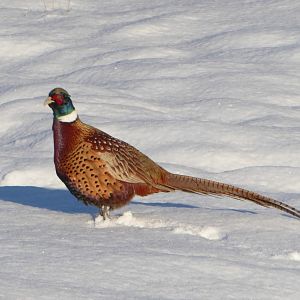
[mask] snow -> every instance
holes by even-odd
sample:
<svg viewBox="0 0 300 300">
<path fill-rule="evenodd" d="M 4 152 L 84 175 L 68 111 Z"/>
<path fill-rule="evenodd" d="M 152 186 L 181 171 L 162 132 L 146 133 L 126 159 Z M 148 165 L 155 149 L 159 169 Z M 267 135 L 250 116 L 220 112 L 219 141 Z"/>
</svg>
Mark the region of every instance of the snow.
<svg viewBox="0 0 300 300">
<path fill-rule="evenodd" d="M 91 220 L 88 224 L 97 228 L 101 228 L 114 227 L 119 225 L 131 227 L 146 228 L 150 229 L 153 228 L 163 228 L 167 229 L 176 234 L 184 234 L 200 236 L 209 240 L 216 240 L 220 239 L 225 238 L 225 234 L 223 237 L 218 228 L 211 227 L 207 226 L 203 227 L 195 226 L 174 222 L 141 218 L 134 217 L 131 211 L 126 211 L 119 217 L 108 220 L 103 221 L 103 218 L 99 215 L 95 220 Z"/>
<path fill-rule="evenodd" d="M 151 0 L 72 1 L 68 10 L 68 1 L 44 1 L 38 1 L 2 0 L 0 6 L 0 115 L 0 299 L 276 299 L 300 299 L 300 244 L 299 221 L 277 210 L 260 207 L 254 204 L 221 197 L 217 198 L 181 193 L 151 195 L 144 198 L 137 197 L 125 208 L 113 212 L 112 219 L 104 222 L 97 217 L 97 209 L 85 206 L 74 199 L 55 175 L 53 163 L 52 118 L 51 110 L 42 104 L 52 88 L 60 86 L 68 91 L 82 120 L 134 145 L 170 171 L 223 181 L 253 190 L 300 208 L 300 128 L 299 124 L 300 102 L 300 37 L 299 24 L 300 2 L 292 0 L 245 1 Z"/>
</svg>

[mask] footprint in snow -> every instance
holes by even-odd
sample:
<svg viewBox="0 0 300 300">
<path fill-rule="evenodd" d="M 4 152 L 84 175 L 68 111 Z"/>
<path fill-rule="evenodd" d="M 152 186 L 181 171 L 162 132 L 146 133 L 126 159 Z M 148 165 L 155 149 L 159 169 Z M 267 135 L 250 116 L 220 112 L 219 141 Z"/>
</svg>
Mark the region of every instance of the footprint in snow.
<svg viewBox="0 0 300 300">
<path fill-rule="evenodd" d="M 118 217 L 103 221 L 103 217 L 99 216 L 92 221 L 88 221 L 90 225 L 96 228 L 107 228 L 120 226 L 124 226 L 140 228 L 154 229 L 161 228 L 165 228 L 170 231 L 174 234 L 181 234 L 197 236 L 210 240 L 220 240 L 225 238 L 226 234 L 222 233 L 218 228 L 214 227 L 206 226 L 202 227 L 168 221 L 149 219 L 142 218 L 138 218 L 134 217 L 131 211 L 127 211 Z"/>
</svg>

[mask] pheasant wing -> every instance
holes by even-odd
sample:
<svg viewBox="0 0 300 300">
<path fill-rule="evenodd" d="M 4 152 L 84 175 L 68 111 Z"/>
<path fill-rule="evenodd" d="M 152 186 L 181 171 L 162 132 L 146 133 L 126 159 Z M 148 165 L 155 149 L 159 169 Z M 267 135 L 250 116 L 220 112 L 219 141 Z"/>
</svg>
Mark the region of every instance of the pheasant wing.
<svg viewBox="0 0 300 300">
<path fill-rule="evenodd" d="M 89 140 L 89 142 L 92 146 L 92 150 L 95 156 L 102 160 L 104 162 L 108 172 L 112 177 L 122 182 L 138 184 L 146 184 L 158 188 L 163 191 L 170 191 L 174 189 L 160 185 L 165 175 L 166 171 L 148 157 L 132 146 L 105 133 L 97 130 L 97 131 Z"/>
</svg>

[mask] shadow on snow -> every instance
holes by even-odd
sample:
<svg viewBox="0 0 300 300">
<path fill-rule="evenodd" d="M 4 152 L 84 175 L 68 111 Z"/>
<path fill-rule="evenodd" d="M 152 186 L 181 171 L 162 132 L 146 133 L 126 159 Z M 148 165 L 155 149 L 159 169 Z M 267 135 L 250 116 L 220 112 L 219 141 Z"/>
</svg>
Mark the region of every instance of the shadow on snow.
<svg viewBox="0 0 300 300">
<path fill-rule="evenodd" d="M 98 212 L 97 208 L 93 206 L 87 206 L 70 194 L 69 190 L 56 189 L 52 189 L 40 187 L 28 186 L 0 186 L 0 201 L 7 201 L 15 203 L 39 208 L 68 213 L 85 213 L 94 214 Z M 158 207 L 162 207 L 169 208 L 167 207 L 186 208 L 199 208 L 196 206 L 191 205 L 176 203 L 154 202 L 147 202 L 131 201 L 130 204 L 133 205 L 138 205 Z"/>
<path fill-rule="evenodd" d="M 24 205 L 56 211 L 70 213 L 94 213 L 97 208 L 89 207 L 78 201 L 71 195 L 69 191 L 60 189 L 52 189 L 40 187 L 28 186 L 0 186 L 0 201 L 2 200 L 12 202 L 19 204 Z"/>
</svg>

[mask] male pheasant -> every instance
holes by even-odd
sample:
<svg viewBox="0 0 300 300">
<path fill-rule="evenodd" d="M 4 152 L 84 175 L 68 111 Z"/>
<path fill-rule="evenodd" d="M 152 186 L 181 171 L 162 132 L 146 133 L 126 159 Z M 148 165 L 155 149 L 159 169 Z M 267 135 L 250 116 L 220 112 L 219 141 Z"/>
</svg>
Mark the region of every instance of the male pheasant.
<svg viewBox="0 0 300 300">
<path fill-rule="evenodd" d="M 73 105 L 69 93 L 61 88 L 54 88 L 45 102 L 53 110 L 54 116 L 53 126 L 54 142 L 54 161 L 57 175 L 64 183 L 73 195 L 86 204 L 92 204 L 98 207 L 104 220 L 109 216 L 109 210 L 125 206 L 135 195 L 144 196 L 159 192 L 169 192 L 177 190 L 194 193 L 219 196 L 223 195 L 242 200 L 249 200 L 257 204 L 267 207 L 273 207 L 300 218 L 300 211 L 286 204 L 254 192 L 223 183 L 205 179 L 173 174 L 164 169 L 134 147 L 100 130 L 81 122 Z"/>
</svg>

